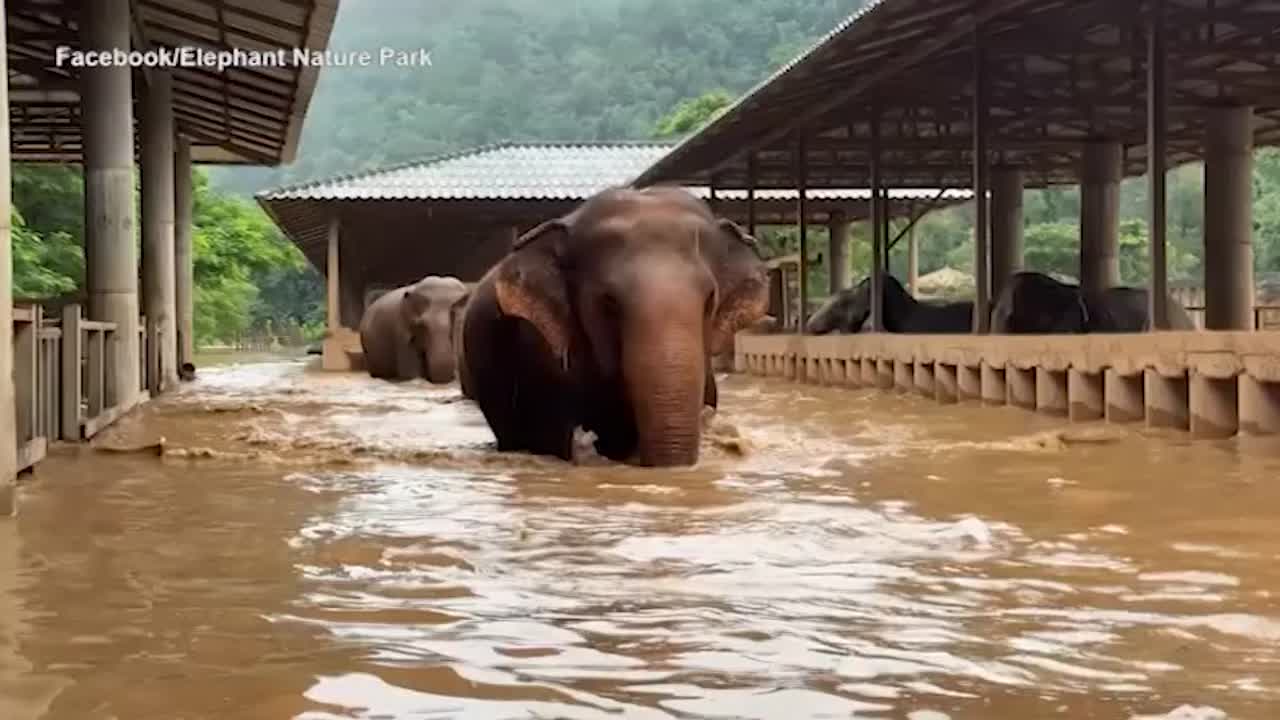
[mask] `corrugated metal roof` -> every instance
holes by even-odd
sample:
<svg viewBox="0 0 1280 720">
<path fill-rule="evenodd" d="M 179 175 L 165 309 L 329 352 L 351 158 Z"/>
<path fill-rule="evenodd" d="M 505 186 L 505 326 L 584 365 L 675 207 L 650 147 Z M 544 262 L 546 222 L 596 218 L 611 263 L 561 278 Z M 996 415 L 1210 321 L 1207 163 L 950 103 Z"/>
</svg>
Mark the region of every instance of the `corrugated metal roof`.
<svg viewBox="0 0 1280 720">
<path fill-rule="evenodd" d="M 401 165 L 261 192 L 257 196 L 264 201 L 301 200 L 581 200 L 609 187 L 627 185 L 672 149 L 671 144 L 638 142 L 592 143 L 499 143 Z M 868 189 L 814 189 L 808 194 L 812 199 L 864 200 L 870 197 Z M 794 200 L 798 194 L 793 190 L 758 190 L 755 197 L 762 201 Z M 936 197 L 936 189 L 892 190 L 891 197 L 905 199 L 923 199 Z M 746 200 L 746 190 L 717 190 L 717 198 Z M 945 200 L 971 197 L 968 190 L 947 190 L 942 196 Z M 710 198 L 708 187 L 691 187 L 687 189 L 698 197 Z"/>
</svg>

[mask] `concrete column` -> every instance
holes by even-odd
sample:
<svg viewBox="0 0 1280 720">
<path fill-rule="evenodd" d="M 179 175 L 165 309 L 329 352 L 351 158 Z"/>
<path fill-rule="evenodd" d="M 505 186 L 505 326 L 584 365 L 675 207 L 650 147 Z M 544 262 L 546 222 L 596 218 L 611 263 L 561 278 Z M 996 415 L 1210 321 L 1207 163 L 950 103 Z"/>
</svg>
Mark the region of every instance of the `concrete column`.
<svg viewBox="0 0 1280 720">
<path fill-rule="evenodd" d="M 957 366 L 935 363 L 935 398 L 937 402 L 944 404 L 953 404 L 959 401 L 959 391 Z"/>
<path fill-rule="evenodd" d="M 342 327 L 341 314 L 340 252 L 339 238 L 340 234 L 340 222 L 335 216 L 330 221 L 328 231 L 327 264 L 326 268 L 327 288 L 327 326 L 329 331 L 336 331 Z"/>
<path fill-rule="evenodd" d="M 1193 371 L 1189 379 L 1190 431 L 1195 437 L 1222 438 L 1234 436 L 1240 428 L 1240 420 L 1239 385 L 1236 377 L 1222 378 L 1209 377 Z"/>
<path fill-rule="evenodd" d="M 1002 367 L 998 368 L 988 365 L 984 362 L 981 366 L 980 385 L 980 392 L 983 403 L 987 405 L 998 406 L 1005 405 L 1008 401 L 1008 389 L 1006 381 L 1006 368 Z"/>
<path fill-rule="evenodd" d="M 1190 426 L 1190 415 L 1187 377 L 1165 377 L 1153 369 L 1146 369 L 1145 376 L 1146 425 L 1150 428 L 1169 428 L 1183 430 L 1188 430 Z"/>
<path fill-rule="evenodd" d="M 1103 377 L 1102 373 L 1090 373 L 1073 369 L 1068 371 L 1069 419 L 1073 422 L 1096 421 L 1104 418 L 1106 410 Z"/>
<path fill-rule="evenodd" d="M 1066 371 L 1058 371 L 1041 368 L 1037 368 L 1035 372 L 1036 394 L 1036 410 L 1041 413 L 1054 416 L 1065 417 L 1069 415 L 1069 395 L 1068 380 Z"/>
<path fill-rule="evenodd" d="M 876 360 L 877 366 L 877 382 L 876 386 L 880 389 L 884 390 L 893 389 L 895 382 L 895 363 L 891 360 L 881 358 Z"/>
<path fill-rule="evenodd" d="M 829 293 L 834 294 L 850 286 L 850 273 L 848 255 L 850 236 L 850 223 L 842 212 L 837 211 L 832 213 L 829 225 L 829 246 L 828 250 L 829 266 Z"/>
<path fill-rule="evenodd" d="M 914 388 L 914 371 L 912 363 L 900 360 L 893 361 L 894 369 L 894 386 L 897 391 L 903 393 L 910 393 Z"/>
<path fill-rule="evenodd" d="M 194 340 L 193 207 L 193 185 L 190 141 L 185 137 L 177 137 L 176 142 L 174 173 L 175 230 L 175 301 L 177 309 L 178 355 L 179 366 L 188 363 L 194 363 L 195 344 Z"/>
<path fill-rule="evenodd" d="M 983 399 L 983 378 L 985 374 L 985 365 L 977 367 L 966 365 L 957 365 L 956 370 L 956 379 L 957 397 L 959 401 Z M 1003 387 L 1003 376 L 1001 382 Z"/>
<path fill-rule="evenodd" d="M 917 360 L 914 365 L 914 385 L 917 392 L 928 398 L 934 398 L 936 394 L 936 388 L 935 367 L 934 363 L 928 363 Z"/>
<path fill-rule="evenodd" d="M 1209 330 L 1253 330 L 1252 308 L 1254 300 L 1252 237 L 1252 107 L 1221 107 L 1206 109 L 1206 125 L 1204 177 L 1204 271 L 1206 295 L 1205 328 Z"/>
<path fill-rule="evenodd" d="M 864 357 L 860 359 L 860 365 L 861 387 L 873 388 L 878 386 L 878 363 L 872 358 Z"/>
<path fill-rule="evenodd" d="M 138 397 L 140 366 L 138 332 L 139 303 L 133 168 L 132 68 L 116 65 L 104 67 L 87 67 L 82 70 L 82 110 L 84 142 L 86 265 L 90 319 L 115 323 L 117 327 L 113 348 L 113 376 L 108 380 L 110 395 L 116 403 L 128 405 Z M 131 7 L 129 0 L 98 0 L 84 4 L 81 21 L 83 50 L 93 52 L 130 49 Z"/>
<path fill-rule="evenodd" d="M 1122 172 L 1122 145 L 1111 140 L 1085 143 L 1081 171 L 1081 220 L 1080 283 L 1082 288 L 1097 292 L 1120 284 L 1119 247 L 1119 195 Z"/>
<path fill-rule="evenodd" d="M 1007 385 L 1007 401 L 1008 405 L 1027 410 L 1036 410 L 1037 404 L 1037 373 L 1035 368 L 1025 369 L 1010 365 L 1005 370 Z"/>
<path fill-rule="evenodd" d="M 1023 173 L 1017 168 L 999 167 L 993 169 L 990 206 L 991 237 L 992 297 L 998 299 L 1006 279 L 1023 268 L 1024 252 L 1023 217 L 1023 196 L 1024 184 Z"/>
<path fill-rule="evenodd" d="M 1107 369 L 1104 373 L 1105 418 L 1107 422 L 1116 424 L 1142 422 L 1145 417 L 1144 378 L 1143 374 L 1131 375 L 1123 375 L 1113 369 Z"/>
<path fill-rule="evenodd" d="M 172 78 L 168 71 L 158 70 L 150 75 L 151 84 L 145 92 L 141 140 L 143 311 L 147 319 L 149 388 L 153 396 L 177 385 L 177 325 L 175 239 L 175 162 Z"/>
<path fill-rule="evenodd" d="M 1238 399 L 1239 403 L 1239 425 L 1242 432 L 1252 435 L 1271 435 L 1280 433 L 1280 384 L 1258 380 L 1247 374 L 1239 375 Z"/>
<path fill-rule="evenodd" d="M 919 247 L 915 223 L 909 225 L 907 230 L 908 258 L 907 276 L 908 290 L 909 294 L 915 297 L 918 293 L 919 269 Z"/>
<path fill-rule="evenodd" d="M 17 463 L 15 390 L 13 378 L 12 284 L 11 211 L 11 176 L 8 83 L 0 83 L 0 298 L 5 299 L 0 304 L 0 438 L 5 439 L 0 444 L 0 517 L 12 515 L 16 509 L 14 490 Z M 5 23 L 0 23 L 0 77 L 7 77 L 7 42 Z M 5 17 L 5 0 L 0 0 L 0 17 Z"/>
</svg>

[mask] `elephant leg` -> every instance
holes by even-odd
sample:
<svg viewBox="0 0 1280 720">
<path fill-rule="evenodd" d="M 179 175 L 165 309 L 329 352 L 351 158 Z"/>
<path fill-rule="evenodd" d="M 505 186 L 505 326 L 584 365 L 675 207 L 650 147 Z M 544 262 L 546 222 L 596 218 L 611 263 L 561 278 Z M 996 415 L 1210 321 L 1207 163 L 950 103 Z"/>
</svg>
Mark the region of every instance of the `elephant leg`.
<svg viewBox="0 0 1280 720">
<path fill-rule="evenodd" d="M 469 327 L 465 355 L 470 361 L 470 384 L 486 420 L 495 436 L 500 452 L 527 452 L 558 457 L 567 461 L 572 459 L 572 441 L 576 418 L 572 389 L 561 373 L 551 366 L 550 355 L 537 331 L 524 320 L 502 319 L 496 321 L 493 328 L 484 333 L 471 333 Z M 491 343 L 475 342 L 487 334 Z"/>
<path fill-rule="evenodd" d="M 706 365 L 706 375 L 704 383 L 704 405 L 718 410 L 718 389 L 712 364 L 709 358 Z"/>
</svg>

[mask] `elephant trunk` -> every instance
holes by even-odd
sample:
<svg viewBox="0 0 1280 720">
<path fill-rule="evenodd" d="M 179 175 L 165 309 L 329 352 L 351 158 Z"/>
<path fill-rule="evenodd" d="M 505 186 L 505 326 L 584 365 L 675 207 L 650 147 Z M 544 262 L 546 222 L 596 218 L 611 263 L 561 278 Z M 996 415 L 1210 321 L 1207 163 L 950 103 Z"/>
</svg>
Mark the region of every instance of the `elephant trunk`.
<svg viewBox="0 0 1280 720">
<path fill-rule="evenodd" d="M 634 320 L 622 340 L 622 369 L 637 428 L 637 464 L 652 467 L 694 465 L 698 460 L 701 436 L 701 418 L 707 362 L 701 318 L 696 312 L 700 304 L 694 303 L 694 313 L 683 307 L 680 313 L 688 317 L 664 313 L 647 321 Z"/>
<path fill-rule="evenodd" d="M 456 363 L 453 345 L 452 328 L 447 322 L 435 321 L 429 329 L 428 341 L 424 349 L 423 364 L 426 374 L 426 379 L 432 384 L 447 384 L 454 380 Z"/>
</svg>

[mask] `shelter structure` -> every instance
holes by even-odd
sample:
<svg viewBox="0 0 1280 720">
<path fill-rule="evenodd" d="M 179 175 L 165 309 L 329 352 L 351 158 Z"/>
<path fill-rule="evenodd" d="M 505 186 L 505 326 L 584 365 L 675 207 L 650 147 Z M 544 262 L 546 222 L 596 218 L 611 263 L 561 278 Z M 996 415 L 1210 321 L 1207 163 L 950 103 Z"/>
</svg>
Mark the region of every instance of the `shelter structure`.
<svg viewBox="0 0 1280 720">
<path fill-rule="evenodd" d="M 1118 198 L 1121 177 L 1146 173 L 1149 208 L 1151 330 L 1169 328 L 1166 234 L 1167 168 L 1198 159 L 1205 163 L 1204 233 L 1205 327 L 1211 331 L 1252 331 L 1251 163 L 1253 147 L 1280 141 L 1280 60 L 1274 40 L 1280 8 L 1265 0 L 873 0 L 641 174 L 637 184 L 715 182 L 724 187 L 796 189 L 800 194 L 832 186 L 868 186 L 878 198 L 887 188 L 968 186 L 976 197 L 974 334 L 988 333 L 991 299 L 1022 259 L 1021 191 L 1028 187 L 1077 183 L 1081 188 L 1080 281 L 1088 290 L 1118 285 Z M 1144 417 L 1149 424 L 1189 427 L 1203 434 L 1234 434 L 1239 428 L 1280 431 L 1280 376 L 1245 356 L 1273 352 L 1274 343 L 1221 333 L 1193 339 L 1143 337 L 1161 353 L 1131 354 L 1138 345 L 1065 343 L 1052 358 L 1009 356 L 1013 341 L 976 339 L 961 352 L 955 343 L 885 338 L 872 348 L 855 339 L 823 345 L 826 360 L 862 358 L 862 370 L 897 362 L 944 398 L 978 397 L 1096 418 L 1114 404 L 1118 417 Z M 782 372 L 819 346 L 799 340 Z M 1217 364 L 1191 359 L 1194 353 L 1219 352 Z M 768 339 L 770 350 L 752 358 L 777 358 L 778 340 Z M 1084 357 L 1102 347 L 1114 347 L 1112 358 Z M 882 227 L 882 203 L 874 202 L 874 228 Z M 875 328 L 885 327 L 878 301 L 872 311 Z M 880 272 L 873 274 L 873 300 L 879 300 Z M 878 230 L 872 239 L 879 253 L 886 235 Z"/>
<path fill-rule="evenodd" d="M 10 511 L 14 474 L 36 461 L 49 439 L 81 440 L 148 397 L 175 385 L 181 364 L 193 359 L 192 163 L 273 165 L 292 160 L 320 67 L 294 61 L 294 50 L 319 51 L 326 48 L 339 2 L 331 0 L 0 0 L 5 20 L 0 46 L 8 83 L 0 92 L 3 176 L 0 191 L 0 293 L 12 297 L 10 214 L 12 161 L 80 163 L 83 167 L 85 188 L 86 307 L 72 303 L 45 320 L 45 307 L 4 305 L 9 316 L 0 323 L 0 417 L 0 429 L 17 436 L 18 444 L 0 443 L 0 515 Z M 141 178 L 141 207 L 134 208 L 135 162 Z M 249 55 L 283 58 L 265 67 Z"/>
<path fill-rule="evenodd" d="M 605 188 L 624 186 L 671 149 L 668 143 L 500 143 L 392 167 L 266 191 L 257 200 L 328 281 L 328 335 L 323 352 L 325 368 L 342 371 L 358 364 L 360 352 L 356 331 L 369 293 L 406 284 L 429 274 L 452 275 L 475 282 L 507 252 L 517 235 L 547 220 L 567 213 L 586 199 Z M 754 193 L 705 185 L 685 188 L 710 203 L 715 212 L 749 228 L 796 223 L 800 213 L 795 190 L 773 190 Z M 828 188 L 812 196 L 804 209 L 805 222 L 826 224 L 839 241 L 832 246 L 835 264 L 845 265 L 850 223 L 868 217 L 870 192 L 864 189 Z M 967 190 L 938 191 L 925 188 L 893 193 L 891 212 L 906 215 L 969 199 Z"/>
</svg>

